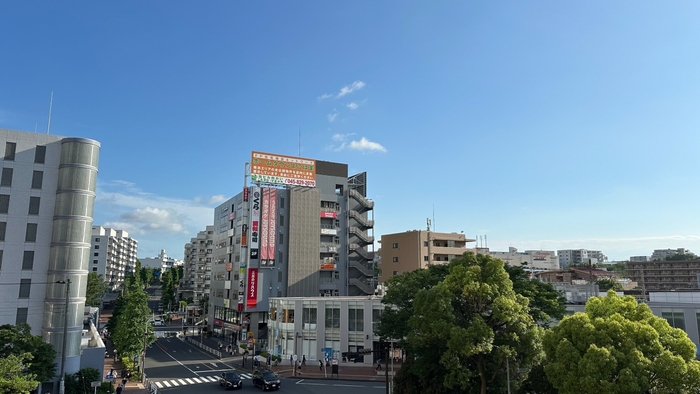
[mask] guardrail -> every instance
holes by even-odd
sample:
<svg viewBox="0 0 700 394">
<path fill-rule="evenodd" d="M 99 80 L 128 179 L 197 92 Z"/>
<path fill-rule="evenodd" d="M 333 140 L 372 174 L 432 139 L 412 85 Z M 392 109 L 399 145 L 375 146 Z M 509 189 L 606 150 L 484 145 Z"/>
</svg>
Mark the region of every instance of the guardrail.
<svg viewBox="0 0 700 394">
<path fill-rule="evenodd" d="M 147 377 L 145 373 L 143 375 L 144 382 L 144 387 L 148 390 L 150 394 L 157 394 L 158 387 L 157 387 L 155 383 L 150 381 Z"/>
<path fill-rule="evenodd" d="M 221 352 L 210 347 L 205 345 L 199 341 L 195 340 L 191 337 L 186 337 L 186 341 L 213 355 L 218 358 L 222 358 L 222 354 Z"/>
</svg>

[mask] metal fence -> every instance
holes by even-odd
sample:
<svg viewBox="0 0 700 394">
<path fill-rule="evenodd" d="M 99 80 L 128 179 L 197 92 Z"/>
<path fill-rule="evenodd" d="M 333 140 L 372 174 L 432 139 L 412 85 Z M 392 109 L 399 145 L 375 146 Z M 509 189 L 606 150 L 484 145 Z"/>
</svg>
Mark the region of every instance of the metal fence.
<svg viewBox="0 0 700 394">
<path fill-rule="evenodd" d="M 148 390 L 150 394 L 157 394 L 158 388 L 154 382 L 150 381 L 147 377 L 145 373 L 144 372 L 143 379 L 144 387 Z"/>
<path fill-rule="evenodd" d="M 186 340 L 190 343 L 211 354 L 218 358 L 219 358 L 223 357 L 221 351 L 217 350 L 205 345 L 202 343 L 196 340 L 191 337 L 187 337 Z"/>
</svg>

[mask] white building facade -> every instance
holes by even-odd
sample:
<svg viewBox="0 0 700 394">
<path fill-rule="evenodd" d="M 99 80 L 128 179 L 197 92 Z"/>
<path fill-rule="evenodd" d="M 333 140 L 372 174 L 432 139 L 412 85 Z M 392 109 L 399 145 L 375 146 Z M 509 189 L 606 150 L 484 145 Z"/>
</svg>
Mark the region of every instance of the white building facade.
<svg viewBox="0 0 700 394">
<path fill-rule="evenodd" d="M 88 271 L 90 266 L 91 234 L 100 142 L 83 138 L 67 138 L 58 136 L 0 129 L 0 143 L 2 171 L 0 186 L 0 297 L 3 301 L 0 307 L 0 324 L 29 324 L 33 335 L 40 335 L 57 350 L 57 371 L 60 370 L 64 323 L 67 314 L 66 360 L 65 373 L 76 373 L 81 365 L 81 349 L 85 295 Z M 66 313 L 66 291 L 69 286 L 68 307 Z"/>
<path fill-rule="evenodd" d="M 686 254 L 691 252 L 687 249 L 681 248 L 675 249 L 660 249 L 654 250 L 651 257 L 651 261 L 664 261 L 668 258 L 680 254 Z"/>
<path fill-rule="evenodd" d="M 99 226 L 93 226 L 91 241 L 92 245 L 91 258 L 91 271 L 103 276 L 104 280 L 107 285 L 109 290 L 117 290 L 124 282 L 125 277 L 134 273 L 137 257 L 138 241 L 130 237 L 126 231 L 107 228 Z"/>
<path fill-rule="evenodd" d="M 141 266 L 144 267 L 148 267 L 161 270 L 162 273 L 169 269 L 178 267 L 184 265 L 184 261 L 180 260 L 170 257 L 168 257 L 164 249 L 162 249 L 159 256 L 151 258 L 140 258 Z"/>
<path fill-rule="evenodd" d="M 210 294 L 212 265 L 213 241 L 214 226 L 207 226 L 205 230 L 199 232 L 195 238 L 191 238 L 191 241 L 185 245 L 183 279 L 179 291 L 181 295 L 179 299 L 186 299 L 191 297 L 195 300 L 199 300 Z"/>
<path fill-rule="evenodd" d="M 557 253 L 559 261 L 560 269 L 567 269 L 571 266 L 586 264 L 590 262 L 594 263 L 607 261 L 607 257 L 600 251 L 583 249 L 577 249 L 573 250 L 558 250 Z"/>
<path fill-rule="evenodd" d="M 559 269 L 559 259 L 555 251 L 529 250 L 520 253 L 515 247 L 510 247 L 508 252 L 503 252 L 489 251 L 488 254 L 495 258 L 501 259 L 507 264 L 513 266 L 522 266 L 526 271 L 535 273 L 539 272 Z"/>
</svg>

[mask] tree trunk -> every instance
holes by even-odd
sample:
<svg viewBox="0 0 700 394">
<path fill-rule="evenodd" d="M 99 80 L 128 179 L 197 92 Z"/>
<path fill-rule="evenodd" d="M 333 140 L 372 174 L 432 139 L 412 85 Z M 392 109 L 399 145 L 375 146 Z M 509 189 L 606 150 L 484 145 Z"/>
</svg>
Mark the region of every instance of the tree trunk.
<svg viewBox="0 0 700 394">
<path fill-rule="evenodd" d="M 487 383 L 485 375 L 483 368 L 483 357 L 479 356 L 477 360 L 477 368 L 479 373 L 481 384 L 480 394 L 486 394 L 486 391 Z"/>
</svg>

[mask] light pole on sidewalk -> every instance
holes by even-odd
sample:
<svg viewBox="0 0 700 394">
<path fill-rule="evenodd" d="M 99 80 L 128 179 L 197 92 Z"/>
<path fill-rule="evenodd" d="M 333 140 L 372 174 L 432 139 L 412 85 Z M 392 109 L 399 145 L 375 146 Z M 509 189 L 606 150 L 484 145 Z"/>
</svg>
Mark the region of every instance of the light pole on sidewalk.
<svg viewBox="0 0 700 394">
<path fill-rule="evenodd" d="M 59 394 L 65 394 L 65 371 L 67 340 L 68 311 L 69 303 L 70 288 L 71 280 L 67 279 L 64 281 L 56 281 L 57 284 L 66 284 L 65 307 L 64 323 L 63 332 L 62 346 L 61 359 L 60 378 L 59 389 Z"/>
</svg>

